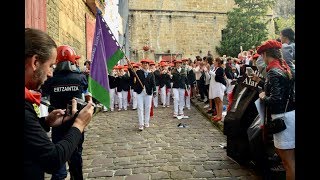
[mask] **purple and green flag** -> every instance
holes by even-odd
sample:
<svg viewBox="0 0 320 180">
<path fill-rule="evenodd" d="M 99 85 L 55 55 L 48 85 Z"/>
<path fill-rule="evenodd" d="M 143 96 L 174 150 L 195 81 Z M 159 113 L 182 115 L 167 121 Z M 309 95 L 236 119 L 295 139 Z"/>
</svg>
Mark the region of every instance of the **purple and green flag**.
<svg viewBox="0 0 320 180">
<path fill-rule="evenodd" d="M 124 57 L 124 54 L 108 26 L 106 24 L 102 19 L 101 13 L 97 13 L 96 18 L 96 24 L 92 52 L 92 61 L 90 69 L 90 75 L 88 80 L 89 86 L 88 88 L 94 98 L 98 100 L 102 104 L 108 108 L 109 108 L 110 104 L 110 97 L 109 93 L 110 89 L 108 76 L 108 72 L 111 72 L 113 68 L 118 62 L 118 61 Z"/>
</svg>

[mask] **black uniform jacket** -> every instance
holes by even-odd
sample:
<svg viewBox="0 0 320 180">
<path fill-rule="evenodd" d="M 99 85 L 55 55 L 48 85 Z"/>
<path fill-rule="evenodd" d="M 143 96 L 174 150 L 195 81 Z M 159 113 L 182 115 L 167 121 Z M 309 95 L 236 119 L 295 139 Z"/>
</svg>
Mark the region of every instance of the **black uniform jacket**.
<svg viewBox="0 0 320 180">
<path fill-rule="evenodd" d="M 153 72 L 153 73 L 155 77 L 155 81 L 157 87 L 158 86 L 160 85 L 160 72 L 158 69 Z"/>
<path fill-rule="evenodd" d="M 115 76 L 108 75 L 109 83 L 110 90 L 111 89 L 113 89 L 117 87 L 118 85 L 117 86 L 118 82 Z"/>
<path fill-rule="evenodd" d="M 143 72 L 145 71 L 139 69 L 139 70 L 136 71 L 137 76 L 138 76 L 142 83 L 145 87 L 146 89 L 146 93 L 149 95 L 153 95 L 154 92 L 155 94 L 156 89 L 155 78 L 153 73 L 149 72 L 146 78 Z M 143 88 L 138 80 L 136 80 L 136 81 L 133 88 L 135 89 L 133 90 L 139 94 L 142 92 Z M 130 76 L 134 77 L 135 75 L 131 68 L 130 70 L 129 68 Z"/>
<path fill-rule="evenodd" d="M 181 68 L 180 74 L 177 70 L 178 69 L 173 69 L 172 72 L 172 80 L 173 84 L 172 88 L 177 88 L 186 89 L 186 85 L 188 85 L 187 73 L 185 68 Z"/>
<path fill-rule="evenodd" d="M 130 89 L 130 78 L 128 74 L 126 73 L 122 76 L 118 76 L 117 79 L 118 84 L 117 85 L 117 92 L 125 91 L 129 91 Z"/>
</svg>

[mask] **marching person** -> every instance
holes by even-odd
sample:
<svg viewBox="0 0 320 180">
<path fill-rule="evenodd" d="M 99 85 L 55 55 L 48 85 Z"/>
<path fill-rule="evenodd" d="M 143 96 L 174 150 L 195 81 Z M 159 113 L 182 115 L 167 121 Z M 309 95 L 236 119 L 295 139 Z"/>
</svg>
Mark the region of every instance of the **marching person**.
<svg viewBox="0 0 320 180">
<path fill-rule="evenodd" d="M 132 101 L 132 110 L 136 110 L 137 108 L 137 92 L 135 90 L 134 86 L 135 86 L 137 81 L 138 81 L 136 76 L 130 76 L 131 87 Z M 133 66 L 133 71 L 135 71 L 135 72 L 139 69 L 139 65 L 135 63 L 131 65 Z"/>
<path fill-rule="evenodd" d="M 62 45 L 57 48 L 57 64 L 53 74 L 52 78 L 48 79 L 44 85 L 43 92 L 49 96 L 50 103 L 53 107 L 62 109 L 66 109 L 70 101 L 75 97 L 81 99 L 82 97 L 82 93 L 87 90 L 88 86 L 87 79 L 84 74 L 78 71 L 76 65 L 76 61 L 80 58 L 76 54 L 73 48 L 67 45 Z M 82 136 L 77 148 L 72 155 L 69 161 L 69 170 L 72 178 L 77 179 L 83 179 L 82 166 L 82 145 L 84 141 L 84 133 L 83 131 Z M 52 128 L 52 141 L 56 143 L 63 139 L 63 138 L 68 132 L 72 125 L 70 124 L 64 124 L 60 126 Z M 52 174 L 52 180 L 56 180 L 65 179 L 67 175 L 66 165 L 63 165 L 59 170 Z M 91 94 L 87 92 L 85 95 L 87 101 L 92 101 Z M 53 110 L 54 109 L 49 109 L 49 112 Z"/>
<path fill-rule="evenodd" d="M 138 79 L 137 80 L 134 85 L 134 89 L 137 93 L 137 107 L 139 123 L 139 130 L 144 130 L 142 129 L 147 128 L 151 125 L 149 123 L 150 117 L 150 113 L 152 101 L 152 96 L 155 96 L 156 92 L 156 87 L 154 74 L 149 70 L 149 66 L 150 60 L 146 59 L 141 59 L 142 68 L 136 71 L 136 74 L 140 80 L 142 84 L 141 85 Z M 130 65 L 129 71 L 130 75 L 131 76 L 135 76 L 135 74 L 132 70 Z"/>
<path fill-rule="evenodd" d="M 174 61 L 175 67 L 176 68 L 172 70 L 172 77 L 173 87 L 172 85 L 174 109 L 173 117 L 175 117 L 179 119 L 185 118 L 189 118 L 188 116 L 184 115 L 183 109 L 185 104 L 185 90 L 187 89 L 188 83 L 187 77 L 187 73 L 185 69 L 181 67 L 182 61 L 180 60 L 176 60 Z"/>
<path fill-rule="evenodd" d="M 151 61 L 149 65 L 150 67 L 150 71 L 153 72 L 154 76 L 155 76 L 156 90 L 156 94 L 153 99 L 153 103 L 155 108 L 157 108 L 159 103 L 158 102 L 159 87 L 160 79 L 160 72 L 158 68 L 157 68 L 155 63 L 152 60 L 152 63 Z"/>
<path fill-rule="evenodd" d="M 182 61 L 184 65 L 184 67 L 187 73 L 187 78 L 189 85 L 187 85 L 185 100 L 185 106 L 189 111 L 191 108 L 191 101 L 192 91 L 192 87 L 195 83 L 196 82 L 195 77 L 195 75 L 192 68 L 188 63 L 188 59 L 183 59 Z"/>
<path fill-rule="evenodd" d="M 123 66 L 119 65 L 118 68 L 117 83 L 117 92 L 119 100 L 119 104 L 118 111 L 125 110 L 127 110 L 128 104 L 128 92 L 130 88 L 129 81 L 130 78 L 128 73 L 126 71 L 125 73 L 125 68 Z"/>
<path fill-rule="evenodd" d="M 115 66 L 112 71 L 111 70 L 110 74 L 108 74 L 109 83 L 110 91 L 109 89 L 110 101 L 110 111 L 113 112 L 115 107 L 115 99 L 116 99 L 115 95 L 117 90 L 116 89 L 118 85 L 118 82 L 116 77 L 117 69 L 116 71 L 117 66 Z"/>
<path fill-rule="evenodd" d="M 59 169 L 69 160 L 82 141 L 83 134 L 82 134 L 85 128 L 89 123 L 92 117 L 94 109 L 90 101 L 80 112 L 76 110 L 77 104 L 76 100 L 72 99 L 72 116 L 66 115 L 65 107 L 61 108 L 57 107 L 49 113 L 47 117 L 38 118 L 37 114 L 34 108 L 33 104 L 40 105 L 40 100 L 41 94 L 37 92 L 47 79 L 53 76 L 53 66 L 56 62 L 57 54 L 57 46 L 53 39 L 44 32 L 36 29 L 26 28 L 25 31 L 25 116 L 23 132 L 23 146 L 24 166 L 23 179 L 44 180 L 44 176 L 45 172 L 50 174 L 57 171 Z M 50 139 L 47 133 L 50 131 L 50 127 L 57 127 L 66 125 L 68 123 L 69 129 L 59 141 L 53 142 Z M 65 101 L 60 99 L 57 101 Z"/>
<path fill-rule="evenodd" d="M 161 62 L 160 65 L 160 78 L 159 82 L 160 94 L 161 99 L 162 107 L 166 107 L 167 102 L 166 101 L 167 97 L 166 99 L 167 93 L 167 88 L 166 84 L 170 84 L 165 82 L 168 80 L 170 83 L 170 75 L 168 73 L 168 67 L 167 63 L 163 62 Z"/>
</svg>

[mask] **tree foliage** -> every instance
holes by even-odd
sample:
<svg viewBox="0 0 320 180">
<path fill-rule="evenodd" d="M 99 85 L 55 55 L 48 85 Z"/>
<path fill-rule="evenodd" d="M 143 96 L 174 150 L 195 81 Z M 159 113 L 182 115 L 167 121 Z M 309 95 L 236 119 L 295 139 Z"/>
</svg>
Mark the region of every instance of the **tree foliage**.
<svg viewBox="0 0 320 180">
<path fill-rule="evenodd" d="M 266 15 L 268 8 L 275 2 L 272 0 L 235 0 L 235 2 L 238 6 L 238 7 L 227 13 L 228 19 L 226 28 L 222 32 L 222 38 L 220 46 L 215 48 L 220 55 L 225 55 L 229 56 L 236 57 L 240 51 L 240 46 L 242 46 L 243 50 L 247 50 L 252 48 L 252 46 L 256 46 L 260 45 L 262 41 L 266 40 L 268 33 L 264 16 Z"/>
<path fill-rule="evenodd" d="M 275 34 L 279 35 L 281 30 L 285 28 L 289 28 L 288 27 L 293 29 L 294 31 L 295 29 L 295 15 L 289 15 L 286 17 L 279 17 L 275 19 L 274 18 L 275 24 Z"/>
</svg>

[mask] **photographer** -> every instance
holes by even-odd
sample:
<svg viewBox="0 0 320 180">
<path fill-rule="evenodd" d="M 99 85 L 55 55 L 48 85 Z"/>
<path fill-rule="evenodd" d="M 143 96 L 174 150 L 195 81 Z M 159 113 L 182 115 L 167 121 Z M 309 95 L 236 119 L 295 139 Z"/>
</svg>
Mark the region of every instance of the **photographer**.
<svg viewBox="0 0 320 180">
<path fill-rule="evenodd" d="M 67 45 L 62 45 L 57 48 L 57 64 L 52 77 L 46 81 L 43 88 L 43 92 L 49 96 L 51 106 L 55 108 L 66 109 L 71 100 L 75 97 L 76 98 L 82 99 L 82 94 L 87 90 L 88 86 L 87 80 L 84 74 L 78 71 L 76 67 L 76 62 L 80 57 L 75 53 L 74 49 Z M 68 161 L 71 178 L 79 179 L 83 179 L 82 166 L 82 146 L 84 139 L 84 131 L 77 148 L 73 153 L 71 157 Z M 73 124 L 65 123 L 58 127 L 52 127 L 52 139 L 53 143 L 56 143 L 63 139 L 70 129 Z M 60 169 L 52 174 L 52 180 L 57 180 L 66 178 L 68 173 L 67 174 L 66 165 L 62 165 Z M 92 102 L 91 95 L 88 91 L 85 95 L 85 99 Z M 49 108 L 49 113 L 53 109 Z"/>
<path fill-rule="evenodd" d="M 56 50 L 57 46 L 53 40 L 44 32 L 34 29 L 26 28 L 25 31 L 25 115 L 23 136 L 24 170 L 23 179 L 44 180 L 44 172 L 51 173 L 58 169 L 68 160 L 80 141 L 82 133 L 91 120 L 94 108 L 90 102 L 80 112 L 75 115 L 77 111 L 76 106 L 76 101 L 72 99 L 72 116 L 65 116 L 65 109 L 54 109 L 47 117 L 39 118 L 36 113 L 33 105 L 35 104 L 39 106 L 41 94 L 37 92 L 45 81 L 52 76 L 52 68 L 55 63 L 57 54 Z M 62 139 L 54 144 L 50 139 L 47 134 L 51 127 L 57 127 L 66 122 L 73 124 Z"/>
</svg>

